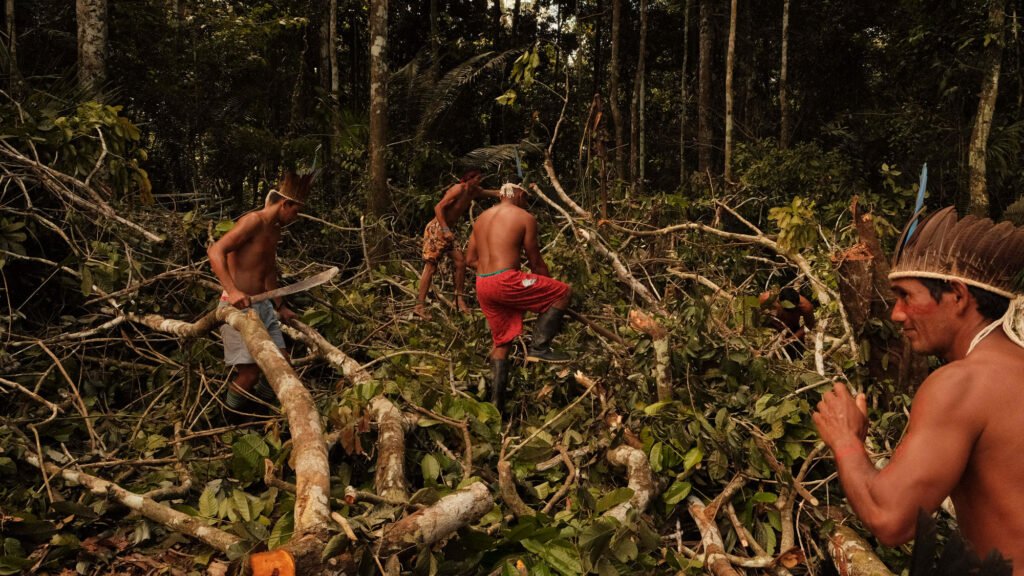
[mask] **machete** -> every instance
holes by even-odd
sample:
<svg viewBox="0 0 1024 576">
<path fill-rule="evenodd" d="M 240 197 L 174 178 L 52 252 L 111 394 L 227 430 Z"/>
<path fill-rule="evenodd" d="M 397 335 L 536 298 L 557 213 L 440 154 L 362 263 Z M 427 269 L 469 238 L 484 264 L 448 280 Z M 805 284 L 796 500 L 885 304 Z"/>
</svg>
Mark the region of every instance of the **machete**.
<svg viewBox="0 0 1024 576">
<path fill-rule="evenodd" d="M 322 284 L 328 281 L 338 274 L 339 270 L 336 266 L 322 272 L 304 279 L 298 282 L 255 295 L 250 297 L 250 302 L 255 303 L 275 298 L 289 295 L 305 291 Z"/>
</svg>

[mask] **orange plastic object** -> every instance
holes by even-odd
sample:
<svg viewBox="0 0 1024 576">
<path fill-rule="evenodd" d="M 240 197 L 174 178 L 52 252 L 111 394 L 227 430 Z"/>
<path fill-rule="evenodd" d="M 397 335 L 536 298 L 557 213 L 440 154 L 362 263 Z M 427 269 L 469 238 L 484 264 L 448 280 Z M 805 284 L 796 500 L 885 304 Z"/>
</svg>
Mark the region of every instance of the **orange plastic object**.
<svg viewBox="0 0 1024 576">
<path fill-rule="evenodd" d="M 279 549 L 274 551 L 257 553 L 250 556 L 250 564 L 253 576 L 295 576 L 295 565 L 293 557 L 288 551 Z"/>
</svg>

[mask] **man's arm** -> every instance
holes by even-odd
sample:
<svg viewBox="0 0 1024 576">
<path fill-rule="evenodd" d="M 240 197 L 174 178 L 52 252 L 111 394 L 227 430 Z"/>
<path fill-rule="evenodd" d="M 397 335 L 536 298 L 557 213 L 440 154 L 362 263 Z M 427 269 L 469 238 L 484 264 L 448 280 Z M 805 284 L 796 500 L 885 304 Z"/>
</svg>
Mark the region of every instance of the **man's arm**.
<svg viewBox="0 0 1024 576">
<path fill-rule="evenodd" d="M 975 440 L 981 428 L 966 403 L 962 401 L 965 377 L 960 368 L 948 366 L 928 378 L 915 396 L 907 432 L 887 466 L 881 472 L 876 469 L 864 450 L 863 442 L 866 432 L 866 402 L 863 395 L 853 398 L 843 384 L 836 384 L 833 390 L 825 394 L 812 417 L 823 440 L 833 452 L 841 483 L 847 498 L 856 513 L 884 545 L 893 546 L 907 542 L 914 537 L 918 508 L 931 513 L 950 494 L 965 470 Z"/>
<path fill-rule="evenodd" d="M 260 229 L 260 223 L 257 217 L 247 217 L 243 216 L 233 228 L 208 248 L 207 252 L 212 270 L 228 295 L 228 303 L 238 308 L 245 308 L 250 305 L 249 296 L 237 288 L 229 271 L 227 259 L 229 254 L 238 250 L 253 239 Z"/>
<path fill-rule="evenodd" d="M 816 326 L 816 321 L 814 313 L 814 305 L 806 298 L 802 296 L 800 298 L 800 309 L 803 320 L 803 326 L 802 330 L 814 330 Z"/>
<path fill-rule="evenodd" d="M 441 226 L 443 232 L 447 233 L 451 232 L 449 224 L 446 220 L 444 212 L 446 208 L 455 202 L 458 196 L 462 191 L 462 185 L 457 185 L 450 188 L 439 203 L 435 205 L 434 212 L 435 218 Z"/>
<path fill-rule="evenodd" d="M 525 252 L 532 272 L 541 276 L 550 276 L 548 268 L 540 252 L 536 219 L 531 215 L 526 212 L 524 226 L 524 237 L 523 248 Z"/>
</svg>

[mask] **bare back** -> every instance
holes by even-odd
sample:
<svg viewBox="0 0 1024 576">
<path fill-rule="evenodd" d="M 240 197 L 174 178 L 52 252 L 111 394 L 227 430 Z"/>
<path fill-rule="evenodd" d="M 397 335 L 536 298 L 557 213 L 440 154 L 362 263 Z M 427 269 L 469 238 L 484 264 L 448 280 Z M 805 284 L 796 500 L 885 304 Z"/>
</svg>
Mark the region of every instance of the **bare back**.
<svg viewBox="0 0 1024 576">
<path fill-rule="evenodd" d="M 485 196 L 495 196 L 496 192 L 482 189 L 476 181 L 457 183 L 449 188 L 442 199 L 435 208 L 435 218 L 444 226 L 453 227 L 462 219 L 474 201 Z"/>
<path fill-rule="evenodd" d="M 997 549 L 1006 557 L 1014 560 L 1014 575 L 1024 575 L 1024 492 L 1020 488 L 1024 483 L 1024 385 L 1020 378 L 1024 373 L 1024 351 L 998 331 L 987 338 L 966 358 L 956 363 L 960 396 L 957 411 L 946 416 L 957 425 L 977 426 L 978 433 L 965 468 L 952 493 L 960 528 L 982 558 L 992 549 Z M 942 377 L 940 369 L 932 377 Z"/>
<path fill-rule="evenodd" d="M 504 269 L 519 269 L 522 250 L 527 247 L 527 255 L 530 256 L 530 246 L 536 251 L 536 222 L 533 216 L 523 209 L 508 202 L 503 202 L 482 213 L 475 221 L 471 243 L 475 247 L 477 259 L 477 274 L 488 274 Z M 530 266 L 535 268 L 532 256 Z"/>
</svg>

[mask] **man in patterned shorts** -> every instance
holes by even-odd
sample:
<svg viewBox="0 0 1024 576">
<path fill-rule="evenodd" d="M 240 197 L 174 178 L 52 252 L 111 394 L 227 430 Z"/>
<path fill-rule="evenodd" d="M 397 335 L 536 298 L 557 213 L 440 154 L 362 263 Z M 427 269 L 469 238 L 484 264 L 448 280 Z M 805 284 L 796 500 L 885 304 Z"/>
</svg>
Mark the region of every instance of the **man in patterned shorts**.
<svg viewBox="0 0 1024 576">
<path fill-rule="evenodd" d="M 513 341 L 522 331 L 524 311 L 530 311 L 540 314 L 536 321 L 533 337 L 527 355 L 528 361 L 569 362 L 569 356 L 551 349 L 552 340 L 558 332 L 573 291 L 569 285 L 551 278 L 540 252 L 536 219 L 525 208 L 526 191 L 518 185 L 510 183 L 501 187 L 499 204 L 483 212 L 476 220 L 467 250 L 467 263 L 476 270 L 477 297 L 492 333 L 493 347 L 490 355 L 492 366 L 492 401 L 502 412 L 508 376 L 508 355 Z M 525 252 L 532 274 L 519 271 L 520 256 Z"/>
<path fill-rule="evenodd" d="M 426 296 L 441 258 L 446 254 L 452 259 L 455 268 L 454 273 L 456 304 L 459 312 L 468 312 L 469 308 L 464 299 L 465 259 L 455 240 L 455 235 L 451 228 L 466 214 L 473 201 L 481 197 L 497 197 L 499 191 L 483 189 L 480 185 L 483 177 L 479 171 L 474 170 L 465 174 L 459 182 L 448 189 L 442 199 L 434 208 L 435 218 L 425 227 L 422 253 L 425 264 L 420 279 L 415 313 L 424 320 L 429 317 L 425 309 Z"/>
</svg>

